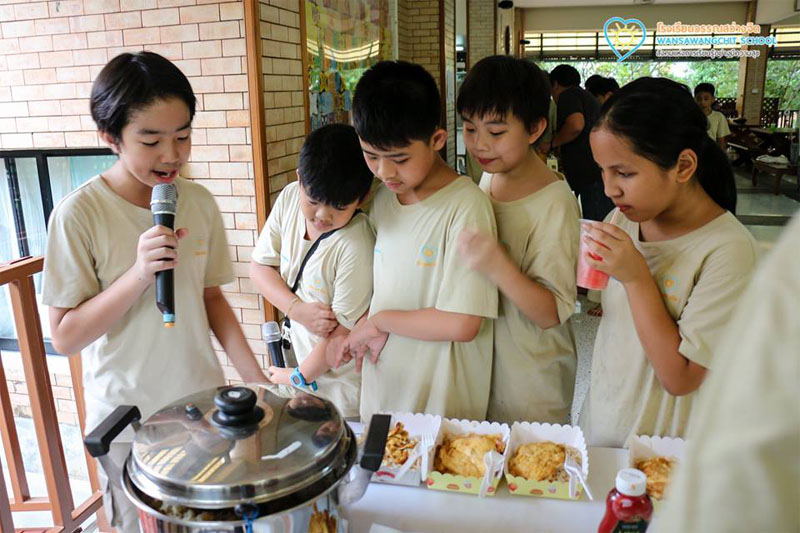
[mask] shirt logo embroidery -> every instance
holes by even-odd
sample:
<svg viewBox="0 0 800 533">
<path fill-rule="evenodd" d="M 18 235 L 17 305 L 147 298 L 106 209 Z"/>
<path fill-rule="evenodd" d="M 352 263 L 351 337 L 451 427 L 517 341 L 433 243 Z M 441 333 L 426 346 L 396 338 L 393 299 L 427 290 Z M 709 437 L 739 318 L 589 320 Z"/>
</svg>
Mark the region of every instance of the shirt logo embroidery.
<svg viewBox="0 0 800 533">
<path fill-rule="evenodd" d="M 427 245 L 423 245 L 420 249 L 417 260 L 416 262 L 418 266 L 429 267 L 436 266 L 439 252 L 438 247 L 434 246 Z"/>
<path fill-rule="evenodd" d="M 195 256 L 204 256 L 208 253 L 206 249 L 206 240 L 202 237 L 194 237 L 193 242 L 195 250 L 194 253 Z"/>
<path fill-rule="evenodd" d="M 661 291 L 664 296 L 669 302 L 676 303 L 680 300 L 677 294 L 676 294 L 678 282 L 675 277 L 666 272 L 661 278 L 660 283 L 661 287 Z"/>
<path fill-rule="evenodd" d="M 315 277 L 306 284 L 306 289 L 312 292 L 315 292 L 323 295 L 327 295 L 326 287 L 325 288 L 321 278 Z"/>
</svg>

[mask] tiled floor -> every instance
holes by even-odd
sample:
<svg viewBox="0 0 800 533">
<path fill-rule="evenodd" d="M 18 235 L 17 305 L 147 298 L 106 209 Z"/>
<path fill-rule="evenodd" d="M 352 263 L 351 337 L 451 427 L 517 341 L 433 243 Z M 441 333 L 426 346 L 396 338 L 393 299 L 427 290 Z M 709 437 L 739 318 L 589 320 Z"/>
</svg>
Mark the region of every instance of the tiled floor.
<svg viewBox="0 0 800 533">
<path fill-rule="evenodd" d="M 778 239 L 790 217 L 796 214 L 800 208 L 800 202 L 783 194 L 775 196 L 772 191 L 772 182 L 765 180 L 753 188 L 748 170 L 736 169 L 737 190 L 739 191 L 737 205 L 737 214 L 756 239 L 762 254 L 766 254 Z M 582 311 L 573 317 L 573 325 L 576 335 L 578 354 L 578 366 L 574 400 L 572 413 L 574 422 L 576 420 L 590 383 L 591 367 L 591 355 L 599 320 L 586 314 L 589 309 L 593 308 L 596 304 L 587 301 L 584 297 L 580 297 Z M 782 190 L 796 187 L 796 178 L 790 184 L 785 181 Z M 752 224 L 746 223 L 750 221 L 757 222 Z"/>
</svg>

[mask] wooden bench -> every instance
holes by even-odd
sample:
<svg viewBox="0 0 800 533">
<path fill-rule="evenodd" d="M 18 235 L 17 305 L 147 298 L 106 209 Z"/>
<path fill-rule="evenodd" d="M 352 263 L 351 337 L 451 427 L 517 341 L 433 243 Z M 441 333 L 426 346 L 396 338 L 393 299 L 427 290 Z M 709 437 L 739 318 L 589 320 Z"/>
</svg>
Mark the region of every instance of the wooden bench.
<svg viewBox="0 0 800 533">
<path fill-rule="evenodd" d="M 758 172 L 762 172 L 774 175 L 775 177 L 775 185 L 774 194 L 778 195 L 780 192 L 781 183 L 783 175 L 796 175 L 798 170 L 796 165 L 773 163 L 769 163 L 754 159 L 751 178 L 753 186 L 757 186 L 757 176 Z M 800 190 L 800 179 L 798 179 L 798 187 Z"/>
</svg>

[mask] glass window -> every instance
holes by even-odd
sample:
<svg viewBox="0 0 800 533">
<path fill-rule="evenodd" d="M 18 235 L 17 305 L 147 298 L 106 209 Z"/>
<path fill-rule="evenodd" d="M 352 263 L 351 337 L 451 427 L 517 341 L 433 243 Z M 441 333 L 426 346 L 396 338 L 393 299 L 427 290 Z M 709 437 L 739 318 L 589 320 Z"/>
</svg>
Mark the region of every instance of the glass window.
<svg viewBox="0 0 800 533">
<path fill-rule="evenodd" d="M 47 236 L 47 222 L 53 207 L 68 194 L 91 178 L 108 168 L 116 161 L 116 157 L 107 150 L 81 150 L 0 152 L 3 179 L 0 185 L 0 262 L 6 262 L 26 256 L 44 256 Z M 0 349 L 16 349 L 16 334 L 8 288 L 6 286 L 0 295 Z M 50 338 L 49 322 L 46 309 L 40 302 L 42 276 L 41 272 L 34 277 L 43 335 L 46 341 Z M 53 352 L 52 347 L 46 342 L 47 352 Z"/>
</svg>

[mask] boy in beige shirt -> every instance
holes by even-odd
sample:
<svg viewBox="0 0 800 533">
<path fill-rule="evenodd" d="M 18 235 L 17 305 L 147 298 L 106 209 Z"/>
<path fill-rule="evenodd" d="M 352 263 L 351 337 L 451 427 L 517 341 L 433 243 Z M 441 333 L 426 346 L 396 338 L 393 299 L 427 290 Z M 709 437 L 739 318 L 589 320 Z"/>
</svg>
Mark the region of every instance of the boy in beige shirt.
<svg viewBox="0 0 800 533">
<path fill-rule="evenodd" d="M 269 367 L 270 381 L 288 385 L 294 373 L 296 382 L 310 384 L 317 380 L 319 394 L 329 399 L 348 417 L 358 417 L 361 380 L 353 365 L 332 370 L 325 357 L 329 341 L 349 332 L 368 308 L 372 290 L 372 263 L 374 235 L 367 216 L 357 211 L 368 195 L 373 176 L 364 161 L 357 135 L 351 125 L 333 124 L 321 127 L 308 135 L 300 151 L 297 174 L 299 179 L 283 188 L 273 207 L 253 252 L 250 270 L 251 278 L 264 296 L 290 319 L 289 335 L 295 359 L 288 368 Z"/>
<path fill-rule="evenodd" d="M 479 187 L 491 198 L 500 240 L 477 232 L 465 233 L 459 250 L 470 267 L 483 274 L 498 287 L 500 294 L 499 316 L 495 322 L 494 358 L 488 420 L 506 422 L 522 421 L 567 424 L 572 404 L 577 358 L 571 319 L 576 299 L 576 269 L 580 213 L 576 198 L 563 178 L 550 170 L 532 148 L 546 129 L 551 86 L 543 72 L 531 62 L 506 56 L 491 56 L 481 60 L 470 70 L 459 91 L 457 107 L 464 121 L 464 139 L 467 149 L 485 171 Z"/>
<path fill-rule="evenodd" d="M 361 362 L 368 350 L 371 362 L 363 367 L 361 417 L 367 420 L 374 412 L 403 411 L 432 413 L 451 417 L 483 420 L 486 414 L 491 379 L 493 318 L 497 316 L 497 291 L 486 278 L 466 267 L 455 249 L 459 233 L 469 227 L 497 237 L 490 201 L 469 178 L 457 175 L 437 154 L 445 144 L 447 132 L 439 127 L 441 106 L 437 84 L 422 66 L 403 62 L 380 62 L 367 71 L 357 85 L 353 106 L 354 121 L 366 162 L 383 184 L 377 191 L 369 216 L 377 231 L 374 255 L 374 290 L 368 319 L 360 321 L 341 350 Z"/>
<path fill-rule="evenodd" d="M 82 354 L 87 432 L 97 427 L 118 405 L 138 405 L 144 420 L 163 406 L 191 393 L 224 385 L 224 376 L 208 333 L 213 332 L 243 380 L 255 383 L 266 380 L 220 287 L 234 279 L 221 215 L 212 195 L 200 185 L 179 177 L 180 168 L 190 159 L 191 127 L 196 101 L 189 81 L 174 64 L 152 52 L 118 55 L 103 68 L 93 85 L 89 104 L 101 138 L 119 158 L 113 166 L 65 197 L 50 215 L 44 275 L 43 304 L 48 305 L 53 346 L 62 354 Z M 100 468 L 105 508 L 112 524 L 122 533 L 139 532 L 138 513 L 117 483 L 111 482 Z M 153 186 L 172 183 L 178 191 L 174 231 L 164 226 L 154 226 L 150 205 Z M 165 329 L 155 301 L 155 273 L 174 268 L 174 288 L 177 317 L 172 328 Z M 133 431 L 124 431 L 110 446 L 109 458 L 120 466 L 130 450 Z"/>
<path fill-rule="evenodd" d="M 727 118 L 720 112 L 712 109 L 712 105 L 716 101 L 715 94 L 715 87 L 709 83 L 700 83 L 695 87 L 694 92 L 695 100 L 707 118 L 708 122 L 708 127 L 707 132 L 711 139 L 717 143 L 724 152 L 727 148 L 727 137 L 731 133 L 727 122 Z"/>
</svg>

